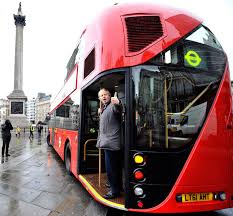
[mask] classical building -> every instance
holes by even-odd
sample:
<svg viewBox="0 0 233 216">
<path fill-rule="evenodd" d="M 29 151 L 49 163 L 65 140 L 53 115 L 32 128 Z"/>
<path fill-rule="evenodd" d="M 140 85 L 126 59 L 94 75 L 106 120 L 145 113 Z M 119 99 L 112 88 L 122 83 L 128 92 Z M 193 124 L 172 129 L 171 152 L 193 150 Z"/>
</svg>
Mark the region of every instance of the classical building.
<svg viewBox="0 0 233 216">
<path fill-rule="evenodd" d="M 40 121 L 44 122 L 47 115 L 50 109 L 51 99 L 51 95 L 47 95 L 43 93 L 38 93 L 38 95 L 36 99 L 35 108 L 35 123 L 38 123 Z"/>
<path fill-rule="evenodd" d="M 3 124 L 8 117 L 9 115 L 9 101 L 5 99 L 0 99 L 0 124 Z"/>
</svg>

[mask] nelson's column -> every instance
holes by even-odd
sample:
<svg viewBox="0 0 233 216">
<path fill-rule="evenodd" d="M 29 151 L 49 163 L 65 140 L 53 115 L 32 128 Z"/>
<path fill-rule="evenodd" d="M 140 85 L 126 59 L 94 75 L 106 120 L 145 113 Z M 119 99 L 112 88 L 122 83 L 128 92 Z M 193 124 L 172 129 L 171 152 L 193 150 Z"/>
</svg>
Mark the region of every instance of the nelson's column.
<svg viewBox="0 0 233 216">
<path fill-rule="evenodd" d="M 26 127 L 27 127 L 29 123 L 27 120 L 26 116 L 25 103 L 27 100 L 27 98 L 24 93 L 23 88 L 23 31 L 25 24 L 26 26 L 25 20 L 25 16 L 22 15 L 21 2 L 19 4 L 18 13 L 16 16 L 14 13 L 14 17 L 16 28 L 15 50 L 15 54 L 14 75 L 14 89 L 12 93 L 8 96 L 7 97 L 9 100 L 10 107 L 10 111 L 9 118 L 12 123 L 13 127 L 20 126 L 21 128 Z"/>
</svg>

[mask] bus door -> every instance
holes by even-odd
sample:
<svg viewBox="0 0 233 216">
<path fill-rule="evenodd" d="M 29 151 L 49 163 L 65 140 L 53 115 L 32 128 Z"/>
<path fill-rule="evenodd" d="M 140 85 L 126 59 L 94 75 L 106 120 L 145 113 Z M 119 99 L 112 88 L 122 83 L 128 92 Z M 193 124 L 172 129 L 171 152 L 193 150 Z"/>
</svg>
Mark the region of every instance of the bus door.
<svg viewBox="0 0 233 216">
<path fill-rule="evenodd" d="M 98 133 L 98 110 L 99 104 L 98 99 L 94 92 L 92 92 L 88 90 L 87 90 L 83 92 L 82 109 L 82 120 L 81 125 L 82 129 L 81 136 L 81 140 L 80 153 L 79 157 L 81 160 L 81 173 L 97 172 L 98 170 L 98 149 L 96 148 L 96 144 Z"/>
<path fill-rule="evenodd" d="M 105 74 L 99 79 L 83 89 L 82 90 L 82 101 L 81 105 L 82 113 L 81 125 L 80 150 L 79 154 L 80 162 L 79 167 L 80 173 L 85 177 L 88 182 L 92 182 L 95 189 L 99 187 L 99 171 L 101 174 L 101 184 L 105 189 L 106 178 L 105 169 L 104 154 L 104 150 L 99 151 L 99 150 L 96 146 L 97 142 L 99 126 L 99 122 L 98 109 L 100 106 L 100 102 L 98 98 L 98 93 L 101 88 L 105 88 L 109 90 L 112 96 L 117 96 L 121 103 L 125 105 L 125 72 L 119 71 L 119 70 L 112 73 L 109 72 Z M 122 129 L 121 136 L 122 145 L 124 145 L 124 133 Z M 103 195 L 107 192 L 97 191 L 102 195 Z M 88 175 L 91 174 L 91 181 L 88 180 Z M 92 179 L 96 178 L 96 180 Z M 123 116 L 122 121 L 123 123 Z"/>
</svg>

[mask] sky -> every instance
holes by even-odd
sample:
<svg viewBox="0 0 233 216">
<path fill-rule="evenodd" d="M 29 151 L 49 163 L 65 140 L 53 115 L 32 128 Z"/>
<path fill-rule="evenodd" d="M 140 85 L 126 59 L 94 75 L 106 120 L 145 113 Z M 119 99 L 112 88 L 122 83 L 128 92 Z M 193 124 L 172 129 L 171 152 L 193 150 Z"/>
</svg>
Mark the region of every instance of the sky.
<svg viewBox="0 0 233 216">
<path fill-rule="evenodd" d="M 26 26 L 24 27 L 23 68 L 23 89 L 29 100 L 37 96 L 38 92 L 55 95 L 63 85 L 66 73 L 66 65 L 74 49 L 77 45 L 80 35 L 88 23 L 103 9 L 115 3 L 134 2 L 141 2 L 137 0 L 37 0 L 21 0 L 22 8 L 22 12 L 26 17 Z M 203 19 L 205 25 L 209 27 L 219 41 L 228 56 L 231 74 L 231 78 L 233 81 L 233 41 L 232 37 L 233 33 L 232 23 L 233 17 L 233 0 L 165 0 L 150 0 L 147 2 L 153 2 L 157 4 L 167 5 L 181 9 L 184 9 Z M 14 85 L 14 70 L 15 48 L 15 27 L 13 15 L 17 13 L 20 0 L 1 0 L 0 5 L 0 98 L 6 98 L 13 91 Z"/>
</svg>

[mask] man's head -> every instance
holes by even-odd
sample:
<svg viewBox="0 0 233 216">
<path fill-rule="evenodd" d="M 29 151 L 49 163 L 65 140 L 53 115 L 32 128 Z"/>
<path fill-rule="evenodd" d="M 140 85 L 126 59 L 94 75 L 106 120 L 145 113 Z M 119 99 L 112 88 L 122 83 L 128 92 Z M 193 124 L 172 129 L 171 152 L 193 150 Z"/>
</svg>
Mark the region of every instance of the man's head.
<svg viewBox="0 0 233 216">
<path fill-rule="evenodd" d="M 109 90 L 108 89 L 102 88 L 98 93 L 99 100 L 104 104 L 106 104 L 110 102 L 111 98 L 111 94 Z"/>
</svg>

